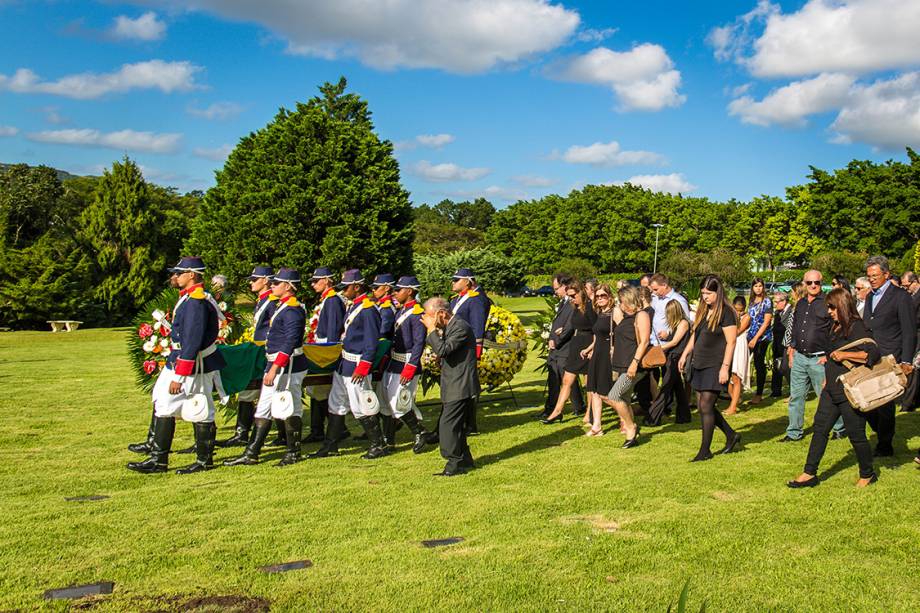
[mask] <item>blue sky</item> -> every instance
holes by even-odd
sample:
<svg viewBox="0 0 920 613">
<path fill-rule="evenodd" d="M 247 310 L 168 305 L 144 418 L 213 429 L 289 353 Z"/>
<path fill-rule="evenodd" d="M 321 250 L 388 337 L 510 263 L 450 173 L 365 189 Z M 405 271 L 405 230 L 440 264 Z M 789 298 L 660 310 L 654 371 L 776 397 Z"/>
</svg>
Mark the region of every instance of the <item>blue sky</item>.
<svg viewBox="0 0 920 613">
<path fill-rule="evenodd" d="M 785 187 L 806 181 L 810 165 L 837 169 L 852 159 L 905 159 L 904 146 L 920 147 L 920 6 L 916 0 L 855 0 L 672 2 L 505 0 L 298 0 L 202 0 L 146 2 L 0 0 L 0 32 L 6 52 L 0 55 L 0 162 L 44 163 L 78 174 L 96 174 L 126 153 L 141 164 L 149 180 L 183 190 L 206 189 L 237 139 L 269 122 L 277 110 L 313 96 L 319 84 L 347 76 L 349 87 L 369 101 L 379 135 L 396 143 L 403 181 L 415 204 L 486 196 L 498 206 L 590 184 L 630 181 L 656 189 L 719 199 L 749 199 L 760 194 L 783 195 Z"/>
</svg>

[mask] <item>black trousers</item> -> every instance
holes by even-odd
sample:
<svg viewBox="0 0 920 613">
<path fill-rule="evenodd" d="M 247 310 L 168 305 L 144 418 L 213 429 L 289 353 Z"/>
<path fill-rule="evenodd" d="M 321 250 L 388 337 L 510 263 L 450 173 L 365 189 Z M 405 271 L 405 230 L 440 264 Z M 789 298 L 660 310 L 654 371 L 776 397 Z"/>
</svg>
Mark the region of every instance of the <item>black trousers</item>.
<svg viewBox="0 0 920 613">
<path fill-rule="evenodd" d="M 783 379 L 789 380 L 790 371 L 788 363 L 788 355 L 785 347 L 774 343 L 773 348 L 773 368 L 771 382 L 771 396 L 780 398 L 783 394 Z"/>
<path fill-rule="evenodd" d="M 551 354 L 547 361 L 548 369 L 548 378 L 547 382 L 548 392 L 547 398 L 545 404 L 544 411 L 548 414 L 555 408 L 560 392 L 564 370 L 565 360 L 557 357 Z M 577 376 L 571 390 L 570 400 L 572 404 L 574 412 L 578 414 L 583 414 L 585 410 L 585 404 L 580 383 L 580 379 Z"/>
<path fill-rule="evenodd" d="M 634 389 L 636 399 L 640 412 L 649 415 L 653 400 L 652 395 L 652 389 L 653 381 L 658 381 L 658 368 L 648 370 L 648 375 L 636 383 Z M 665 409 L 669 402 L 669 398 L 665 397 Z"/>
<path fill-rule="evenodd" d="M 659 389 L 659 396 L 652 402 L 648 412 L 650 421 L 657 423 L 661 421 L 672 396 L 676 401 L 676 422 L 681 423 L 687 423 L 691 421 L 691 414 L 685 386 L 682 375 L 678 368 L 680 355 L 675 352 L 670 352 L 667 357 L 667 361 L 662 370 L 662 377 Z"/>
<path fill-rule="evenodd" d="M 444 403 L 438 425 L 440 449 L 441 455 L 447 462 L 445 466 L 445 471 L 454 472 L 463 468 L 472 468 L 473 460 L 467 441 L 466 429 L 475 409 L 475 397 L 461 400 Z"/>
<path fill-rule="evenodd" d="M 877 444 L 876 449 L 881 452 L 888 453 L 893 453 L 893 441 L 895 430 L 895 403 L 891 402 L 866 413 L 866 420 L 877 435 Z"/>
<path fill-rule="evenodd" d="M 767 370 L 766 359 L 766 353 L 771 341 L 760 340 L 755 346 L 752 352 L 753 356 L 753 360 L 756 376 L 756 396 L 762 396 L 765 387 Z M 746 342 L 746 339 L 741 339 Z"/>
<path fill-rule="evenodd" d="M 901 401 L 902 410 L 907 411 L 914 411 L 920 403 L 920 373 L 915 369 L 908 378 L 908 383 L 903 397 Z"/>
<path fill-rule="evenodd" d="M 847 435 L 857 457 L 860 478 L 869 478 L 874 474 L 872 449 L 866 436 L 866 428 L 867 416 L 874 412 L 865 414 L 854 410 L 844 395 L 833 395 L 825 389 L 820 396 L 814 420 L 814 426 L 804 471 L 811 475 L 817 475 L 818 467 L 826 449 L 829 435 L 837 419 L 842 416 Z"/>
</svg>

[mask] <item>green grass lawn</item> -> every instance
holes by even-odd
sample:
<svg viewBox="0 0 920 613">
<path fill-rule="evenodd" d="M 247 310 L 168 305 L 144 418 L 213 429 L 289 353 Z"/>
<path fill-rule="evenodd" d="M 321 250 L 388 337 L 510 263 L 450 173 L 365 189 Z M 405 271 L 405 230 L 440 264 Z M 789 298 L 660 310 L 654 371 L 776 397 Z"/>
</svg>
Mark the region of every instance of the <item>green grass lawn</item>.
<svg viewBox="0 0 920 613">
<path fill-rule="evenodd" d="M 705 600 L 710 611 L 920 611 L 920 477 L 907 450 L 920 446 L 920 414 L 898 415 L 897 461 L 882 463 L 879 483 L 864 491 L 852 487 L 858 475 L 848 441 L 831 441 L 821 474 L 828 480 L 815 490 L 791 491 L 783 484 L 802 470 L 807 444 L 777 444 L 785 428 L 785 403 L 777 402 L 730 418 L 744 436 L 745 452 L 690 465 L 699 443 L 698 423 L 643 430 L 644 444 L 626 451 L 611 416 L 605 438 L 585 438 L 578 419 L 547 427 L 532 420 L 543 401 L 543 380 L 533 356 L 515 380 L 516 407 L 506 393 L 483 396 L 480 436 L 470 439 L 480 469 L 452 480 L 431 476 L 444 465 L 436 450 L 412 455 L 405 429 L 399 433 L 399 453 L 374 462 L 360 459 L 364 444 L 345 444 L 343 456 L 280 469 L 271 465 L 282 452 L 271 447 L 262 466 L 219 469 L 193 476 L 135 474 L 123 466 L 138 457 L 124 448 L 145 435 L 149 412 L 149 398 L 134 388 L 121 330 L 80 330 L 74 333 L 24 332 L 0 334 L 0 408 L 4 417 L 0 431 L 0 610 L 66 610 L 67 601 L 43 602 L 44 589 L 106 580 L 115 582 L 115 594 L 95 601 L 93 611 L 219 610 L 193 606 L 196 597 L 235 596 L 266 599 L 273 610 L 400 611 L 457 610 L 665 610 L 689 577 L 693 611 Z M 259 572 L 261 565 L 311 559 L 313 567 L 278 575 Z M 535 319 L 543 299 L 519 299 L 502 303 Z M 464 542 L 431 550 L 421 540 L 460 536 Z M 191 443 L 191 427 L 180 423 L 174 449 Z M 66 502 L 65 496 L 109 495 L 99 502 Z M 424 407 L 429 426 L 438 412 L 428 398 Z M 173 468 L 191 460 L 191 456 L 171 456 Z M 219 423 L 223 439 L 233 424 Z M 238 449 L 217 454 L 223 460 Z"/>
</svg>

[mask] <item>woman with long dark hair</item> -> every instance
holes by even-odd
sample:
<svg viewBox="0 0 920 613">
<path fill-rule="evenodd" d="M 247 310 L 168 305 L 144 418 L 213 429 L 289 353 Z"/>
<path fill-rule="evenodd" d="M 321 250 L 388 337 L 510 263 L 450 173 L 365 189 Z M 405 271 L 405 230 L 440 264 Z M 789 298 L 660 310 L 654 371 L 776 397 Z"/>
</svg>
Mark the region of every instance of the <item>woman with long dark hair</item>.
<svg viewBox="0 0 920 613">
<path fill-rule="evenodd" d="M 815 487 L 819 482 L 817 475 L 818 467 L 826 448 L 829 435 L 835 422 L 842 416 L 847 435 L 856 455 L 859 467 L 859 480 L 855 483 L 859 487 L 865 487 L 878 480 L 873 465 L 873 452 L 866 436 L 866 415 L 854 409 L 845 395 L 842 384 L 838 379 L 855 364 L 865 364 L 871 367 L 880 360 L 880 353 L 856 308 L 855 300 L 850 291 L 841 287 L 831 290 L 825 299 L 829 315 L 834 321 L 830 336 L 830 351 L 825 366 L 825 386 L 821 393 L 815 417 L 813 433 L 803 473 L 787 485 L 792 488 Z M 866 342 L 844 349 L 846 345 L 862 340 Z"/>
<path fill-rule="evenodd" d="M 593 329 L 594 339 L 591 346 L 583 352 L 588 356 L 589 360 L 586 389 L 589 394 L 589 412 L 591 428 L 586 436 L 603 436 L 602 421 L 602 397 L 607 395 L 613 384 L 611 360 L 612 354 L 612 343 L 611 334 L 616 324 L 613 322 L 614 298 L 610 285 L 604 283 L 597 285 L 594 296 L 594 306 L 597 316 Z"/>
<path fill-rule="evenodd" d="M 719 277 L 715 275 L 707 275 L 700 284 L 701 298 L 688 344 L 679 361 L 678 368 L 682 371 L 687 360 L 691 358 L 691 387 L 697 391 L 697 402 L 702 424 L 702 439 L 699 452 L 691 461 L 702 461 L 711 459 L 713 455 L 710 449 L 714 431 L 717 426 L 726 436 L 726 445 L 719 453 L 730 453 L 738 450 L 741 436 L 731 428 L 716 407 L 719 394 L 728 382 L 737 334 L 737 318 L 733 308 L 726 298 L 724 287 Z"/>
<path fill-rule="evenodd" d="M 756 380 L 755 394 L 750 401 L 750 405 L 756 405 L 762 402 L 767 373 L 766 352 L 772 341 L 772 331 L 773 309 L 772 300 L 767 296 L 764 279 L 755 277 L 752 282 L 748 308 L 748 312 L 751 322 L 747 332 L 746 339 L 748 347 L 753 357 Z"/>
<path fill-rule="evenodd" d="M 593 307 L 582 282 L 576 281 L 566 287 L 566 293 L 575 308 L 571 321 L 571 325 L 574 329 L 574 335 L 569 342 L 569 354 L 565 365 L 561 387 L 556 405 L 550 415 L 540 420 L 544 425 L 563 421 L 562 412 L 566 402 L 570 397 L 571 389 L 579 375 L 587 374 L 589 361 L 583 351 L 589 347 L 593 340 L 593 327 L 596 317 Z"/>
<path fill-rule="evenodd" d="M 751 319 L 746 310 L 747 306 L 745 298 L 739 294 L 731 301 L 738 319 L 737 338 L 734 349 L 728 389 L 730 398 L 730 404 L 724 414 L 729 415 L 737 414 L 743 390 L 750 390 L 750 347 L 745 343 L 746 333 L 751 325 Z"/>
</svg>

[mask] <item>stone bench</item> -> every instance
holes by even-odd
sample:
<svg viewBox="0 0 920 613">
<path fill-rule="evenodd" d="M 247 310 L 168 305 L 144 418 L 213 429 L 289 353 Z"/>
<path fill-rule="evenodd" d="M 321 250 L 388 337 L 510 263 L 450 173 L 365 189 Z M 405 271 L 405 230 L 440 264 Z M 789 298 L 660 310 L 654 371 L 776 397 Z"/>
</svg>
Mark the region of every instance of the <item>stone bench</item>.
<svg viewBox="0 0 920 613">
<path fill-rule="evenodd" d="M 82 323 L 82 321 L 68 320 L 51 320 L 46 322 L 51 324 L 52 332 L 68 331 L 69 332 L 77 330 Z"/>
</svg>

